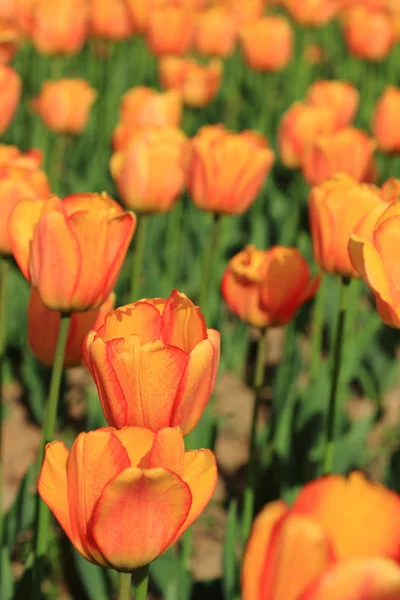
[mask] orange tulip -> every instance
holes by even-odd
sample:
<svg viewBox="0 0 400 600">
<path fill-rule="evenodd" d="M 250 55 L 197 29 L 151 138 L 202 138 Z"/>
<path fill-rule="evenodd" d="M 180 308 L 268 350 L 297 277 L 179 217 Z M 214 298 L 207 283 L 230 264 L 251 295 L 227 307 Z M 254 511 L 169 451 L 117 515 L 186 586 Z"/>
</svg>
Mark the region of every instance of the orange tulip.
<svg viewBox="0 0 400 600">
<path fill-rule="evenodd" d="M 309 89 L 307 95 L 307 102 L 313 106 L 328 107 L 335 113 L 336 128 L 340 128 L 348 126 L 353 120 L 357 111 L 359 103 L 359 94 L 357 88 L 350 83 L 346 82 L 331 80 L 318 80 Z"/>
<path fill-rule="evenodd" d="M 393 86 L 387 86 L 382 95 L 377 102 L 373 117 L 372 126 L 373 133 L 379 148 L 385 152 L 400 152 L 400 123 L 399 119 L 400 103 L 400 89 Z"/>
<path fill-rule="evenodd" d="M 188 52 L 192 46 L 194 33 L 194 16 L 192 12 L 184 8 L 169 5 L 159 8 L 155 8 L 150 14 L 149 22 L 147 32 L 147 42 L 152 52 L 158 56 L 169 54 L 178 55 Z"/>
<path fill-rule="evenodd" d="M 134 32 L 134 24 L 129 10 L 126 4 L 125 0 L 89 0 L 90 29 L 90 33 L 94 36 L 112 40 L 120 40 L 129 38 Z"/>
<path fill-rule="evenodd" d="M 372 600 L 396 600 L 400 591 L 400 569 L 390 559 L 398 560 L 400 543 L 400 496 L 380 485 L 368 482 L 360 472 L 352 472 L 348 478 L 338 475 L 331 475 L 307 484 L 300 492 L 292 507 L 287 507 L 284 502 L 274 502 L 266 506 L 255 521 L 245 553 L 242 574 L 242 600 Z M 379 590 L 386 590 L 387 595 L 379 595 Z"/>
<path fill-rule="evenodd" d="M 53 442 L 47 445 L 38 485 L 39 494 L 54 514 L 75 548 L 88 560 L 96 564 L 128 572 L 151 562 L 170 547 L 200 514 L 208 503 L 214 491 L 217 479 L 217 470 L 215 458 L 211 450 L 204 449 L 185 452 L 182 434 L 178 429 L 166 428 L 155 434 L 147 428 L 129 427 L 118 431 L 109 427 L 78 435 L 70 452 L 62 442 Z"/>
<path fill-rule="evenodd" d="M 266 0 L 246 0 L 245 2 L 242 0 L 221 0 L 220 3 L 230 9 L 236 16 L 240 24 L 244 24 L 253 20 L 259 19 L 263 15 L 265 8 L 266 4 Z"/>
<path fill-rule="evenodd" d="M 295 21 L 301 25 L 312 26 L 324 26 L 336 16 L 338 9 L 337 0 L 283 0 L 283 4 Z"/>
<path fill-rule="evenodd" d="M 28 343 L 33 353 L 40 362 L 47 366 L 53 366 L 61 317 L 59 312 L 49 309 L 44 305 L 36 291 L 32 288 L 28 308 Z M 91 329 L 99 327 L 103 324 L 108 313 L 115 307 L 115 294 L 111 294 L 99 308 L 80 313 L 72 313 L 64 358 L 64 367 L 79 366 L 82 362 L 82 346 L 84 339 Z"/>
<path fill-rule="evenodd" d="M 107 423 L 120 429 L 126 425 L 148 427 L 155 431 L 170 426 L 179 426 L 185 436 L 192 431 L 200 419 L 213 391 L 219 362 L 220 335 L 216 330 L 206 328 L 205 320 L 199 309 L 185 295 L 174 290 L 168 299 L 145 299 L 110 312 L 102 328 L 88 334 L 83 352 L 85 362 L 97 386 Z"/>
<path fill-rule="evenodd" d="M 334 131 L 336 125 L 334 112 L 330 108 L 308 105 L 300 102 L 296 102 L 283 114 L 279 126 L 277 135 L 280 158 L 283 164 L 289 168 L 296 168 L 300 166 L 305 149 L 317 135 L 324 133 L 330 133 Z"/>
<path fill-rule="evenodd" d="M 400 328 L 400 302 L 399 279 L 398 242 L 400 231 L 400 201 L 394 201 L 376 221 L 371 240 L 361 232 L 356 232 L 357 236 L 352 234 L 349 245 L 349 249 L 352 265 L 367 284 L 375 296 L 378 312 L 382 320 L 389 326 Z"/>
<path fill-rule="evenodd" d="M 187 147 L 187 138 L 181 130 L 171 127 L 148 127 L 138 130 L 131 138 L 128 146 L 123 150 L 116 153 L 111 157 L 110 166 L 111 173 L 123 202 L 130 208 L 136 211 L 148 213 L 156 213 L 169 211 L 183 190 L 185 178 L 185 167 L 184 160 Z"/>
<path fill-rule="evenodd" d="M 375 142 L 359 129 L 348 127 L 333 133 L 316 136 L 305 149 L 302 159 L 302 172 L 308 184 L 312 186 L 317 185 L 336 174 L 341 173 L 346 173 L 358 181 L 368 181 L 372 170 L 373 154 L 376 146 Z"/>
<path fill-rule="evenodd" d="M 30 36 L 33 44 L 37 51 L 44 55 L 65 54 L 70 55 L 78 53 L 84 45 L 87 35 L 88 14 L 86 4 L 80 0 L 35 0 L 34 8 L 32 12 L 32 19 L 30 25 Z"/>
<path fill-rule="evenodd" d="M 220 87 L 222 72 L 222 64 L 220 60 L 216 59 L 212 60 L 208 65 L 204 65 L 192 59 L 186 59 L 174 56 L 168 56 L 159 60 L 159 75 L 162 86 L 166 89 L 176 90 L 180 93 L 184 103 L 189 106 L 196 107 L 201 107 L 210 103 L 217 94 Z"/>
<path fill-rule="evenodd" d="M 375 10 L 361 4 L 360 3 L 346 13 L 344 23 L 344 34 L 346 43 L 351 53 L 359 58 L 366 59 L 373 61 L 379 61 L 385 58 L 390 52 L 395 41 L 395 36 L 394 25 L 389 13 L 383 10 Z"/>
<path fill-rule="evenodd" d="M 249 245 L 230 260 L 222 279 L 221 289 L 224 299 L 231 310 L 245 322 L 257 327 L 284 325 L 290 322 L 301 305 L 313 296 L 319 287 L 320 277 L 311 279 L 310 271 L 307 263 L 298 249 L 281 246 L 275 246 L 267 251 L 258 250 L 254 246 Z"/>
<path fill-rule="evenodd" d="M 274 154 L 264 137 L 256 132 L 246 131 L 235 133 L 229 131 L 218 125 L 201 128 L 193 139 L 192 150 L 189 159 L 187 187 L 196 206 L 202 210 L 223 214 L 243 214 L 255 200 L 274 162 Z"/>
<path fill-rule="evenodd" d="M 392 202 L 396 201 L 400 199 L 400 180 L 393 177 L 388 179 L 381 187 L 381 192 L 382 198 L 388 202 Z"/>
<path fill-rule="evenodd" d="M 323 45 L 310 43 L 305 47 L 303 55 L 306 62 L 312 65 L 317 65 L 323 63 L 327 57 L 326 52 Z"/>
<path fill-rule="evenodd" d="M 268 71 L 273 72 L 281 70 L 287 66 L 292 57 L 294 40 L 293 31 L 287 19 L 281 16 L 267 16 L 255 21 L 251 21 L 241 29 L 240 36 L 243 51 L 247 64 L 252 68 L 259 71 Z"/>
<path fill-rule="evenodd" d="M 371 237 L 375 221 L 387 208 L 388 202 L 382 196 L 379 189 L 372 185 L 360 184 L 347 175 L 339 175 L 325 181 L 311 190 L 309 201 L 309 210 L 314 256 L 317 263 L 324 271 L 335 273 L 349 277 L 358 277 L 358 273 L 351 263 L 348 251 L 348 245 L 351 234 L 355 231 L 362 232 L 366 237 Z"/>
<path fill-rule="evenodd" d="M 20 41 L 21 35 L 17 28 L 15 24 L 6 21 L 0 20 L 0 64 L 6 64 L 10 62 L 13 58 L 18 50 L 18 46 Z"/>
<path fill-rule="evenodd" d="M 0 20 L 8 21 L 10 23 L 14 21 L 16 17 L 16 4 L 15 0 L 0 0 Z"/>
<path fill-rule="evenodd" d="M 233 11 L 223 6 L 215 6 L 201 13 L 197 16 L 194 36 L 194 47 L 201 55 L 226 57 L 232 54 L 235 47 L 238 31 L 238 24 L 237 19 Z"/>
<path fill-rule="evenodd" d="M 33 29 L 34 15 L 35 8 L 37 0 L 18 0 L 15 4 L 14 8 L 15 12 L 15 17 L 17 26 L 21 33 L 28 37 L 31 37 Z"/>
<path fill-rule="evenodd" d="M 11 214 L 18 201 L 24 198 L 30 198 L 32 199 L 50 195 L 50 190 L 47 178 L 44 172 L 40 169 L 41 159 L 41 152 L 36 150 L 32 150 L 24 154 L 19 151 L 15 146 L 10 146 L 0 145 L 0 254 L 12 254 L 11 243 L 8 232 L 8 221 Z"/>
<path fill-rule="evenodd" d="M 86 125 L 88 120 L 91 107 L 97 97 L 97 93 L 85 80 L 79 79 L 60 79 L 55 81 L 49 80 L 44 82 L 39 96 L 32 100 L 32 108 L 41 118 L 48 128 L 58 133 L 78 134 L 82 132 Z"/>
<path fill-rule="evenodd" d="M 54 196 L 46 200 L 20 200 L 15 207 L 9 219 L 9 233 L 13 254 L 23 274 L 37 291 L 42 301 L 48 308 L 65 313 L 86 311 L 99 307 L 107 298 L 114 287 L 135 228 L 136 218 L 132 213 L 126 213 L 115 201 L 105 194 L 84 193 L 68 196 L 62 201 Z"/>
<path fill-rule="evenodd" d="M 6 65 L 0 64 L 0 136 L 4 133 L 13 119 L 19 103 L 22 89 L 22 82 L 20 77 L 14 69 Z"/>
</svg>

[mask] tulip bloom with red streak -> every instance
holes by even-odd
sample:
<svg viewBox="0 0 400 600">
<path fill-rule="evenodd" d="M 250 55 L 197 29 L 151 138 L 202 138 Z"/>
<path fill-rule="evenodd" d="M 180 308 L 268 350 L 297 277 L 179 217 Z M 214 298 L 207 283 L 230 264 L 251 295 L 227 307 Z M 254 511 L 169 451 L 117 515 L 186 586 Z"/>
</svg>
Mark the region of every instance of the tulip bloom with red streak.
<svg viewBox="0 0 400 600">
<path fill-rule="evenodd" d="M 305 149 L 312 141 L 317 136 L 324 133 L 330 133 L 334 131 L 336 127 L 336 120 L 334 112 L 330 108 L 308 105 L 300 102 L 296 102 L 284 113 L 279 124 L 277 136 L 280 159 L 285 166 L 289 168 L 298 168 L 301 164 L 302 159 Z"/>
<path fill-rule="evenodd" d="M 221 125 L 202 127 L 192 141 L 192 148 L 189 159 L 187 186 L 195 205 L 202 210 L 223 214 L 243 214 L 255 200 L 274 162 L 274 153 L 269 147 L 266 139 L 260 133 L 249 131 L 244 131 L 240 133 L 234 133 L 227 130 Z"/>
<path fill-rule="evenodd" d="M 125 149 L 116 153 L 111 157 L 110 166 L 111 173 L 123 202 L 130 208 L 136 211 L 148 213 L 157 213 L 169 211 L 178 199 L 184 187 L 185 177 L 185 166 L 184 159 L 188 144 L 186 136 L 181 130 L 171 127 L 148 127 L 138 130 L 131 138 L 129 143 Z"/>
<path fill-rule="evenodd" d="M 187 9 L 176 6 L 167 6 L 154 9 L 150 15 L 146 38 L 149 47 L 155 55 L 160 56 L 169 54 L 178 55 L 184 54 L 191 49 L 193 42 L 195 20 L 192 12 Z"/>
<path fill-rule="evenodd" d="M 33 353 L 40 362 L 47 366 L 52 366 L 54 361 L 61 318 L 60 313 L 49 309 L 44 305 L 36 291 L 32 288 L 28 308 L 28 343 Z M 108 313 L 114 308 L 115 300 L 115 294 L 111 294 L 101 306 L 95 309 L 80 313 L 72 313 L 70 322 L 64 358 L 64 367 L 79 366 L 82 362 L 82 345 L 85 338 L 91 329 L 99 327 L 103 324 Z"/>
<path fill-rule="evenodd" d="M 180 427 L 184 435 L 190 433 L 199 421 L 213 390 L 218 367 L 220 346 L 220 334 L 212 329 L 207 329 L 204 318 L 199 309 L 185 295 L 174 290 L 168 299 L 144 299 L 111 312 L 102 327 L 88 334 L 84 348 L 84 360 L 96 384 L 107 423 L 119 429 L 127 425 L 146 427 L 156 431 L 164 427 Z"/>
<path fill-rule="evenodd" d="M 155 433 L 145 428 L 129 427 L 118 431 L 109 427 L 78 435 L 70 452 L 62 442 L 53 442 L 47 445 L 38 485 L 39 494 L 54 514 L 75 548 L 90 562 L 121 571 L 130 572 L 153 561 L 173 544 L 199 515 L 208 503 L 214 491 L 217 479 L 217 466 L 212 450 L 204 449 L 185 452 L 182 434 L 178 429 L 167 428 Z"/>
<path fill-rule="evenodd" d="M 371 238 L 374 224 L 379 217 L 386 209 L 389 203 L 382 195 L 379 189 L 372 185 L 360 184 L 347 175 L 339 175 L 328 180 L 311 190 L 309 201 L 309 210 L 314 256 L 317 263 L 324 271 L 335 273 L 348 277 L 358 277 L 357 270 L 352 266 L 348 251 L 348 245 L 350 236 L 354 231 Z"/>
<path fill-rule="evenodd" d="M 231 259 L 222 278 L 221 291 L 224 299 L 229 307 L 240 319 L 253 326 L 260 327 L 284 325 L 290 322 L 301 305 L 313 296 L 319 287 L 320 277 L 312 279 L 308 264 L 298 249 L 279 246 L 275 246 L 267 251 L 258 250 L 254 246 L 250 245 Z"/>
<path fill-rule="evenodd" d="M 399 119 L 400 103 L 400 89 L 393 86 L 387 86 L 382 95 L 378 100 L 375 109 L 372 122 L 372 130 L 375 138 L 380 149 L 385 152 L 400 152 L 400 123 Z"/>
<path fill-rule="evenodd" d="M 386 324 L 393 327 L 400 328 L 400 308 L 399 275 L 398 244 L 400 232 L 400 202 L 396 201 L 391 204 L 375 223 L 372 238 L 368 239 L 362 232 L 356 232 L 351 238 L 349 245 L 350 258 L 353 266 L 369 287 L 375 296 L 378 311 L 381 318 Z"/>
<path fill-rule="evenodd" d="M 303 155 L 301 168 L 305 179 L 310 186 L 318 185 L 335 174 L 346 173 L 358 181 L 362 182 L 370 179 L 376 143 L 361 130 L 351 127 L 347 127 L 330 134 L 323 134 L 315 137 L 305 149 Z"/>
<path fill-rule="evenodd" d="M 341 600 L 394 600 L 400 597 L 400 569 L 394 561 L 399 561 L 400 535 L 400 496 L 378 484 L 369 483 L 360 472 L 352 472 L 348 478 L 338 475 L 329 475 L 308 484 L 301 490 L 291 509 L 282 501 L 270 503 L 261 512 L 255 521 L 245 553 L 242 572 L 242 600 Z"/>
<path fill-rule="evenodd" d="M 101 38 L 113 40 L 121 40 L 129 38 L 134 32 L 134 25 L 132 17 L 125 0 L 89 0 L 89 26 L 91 35 Z"/>
<path fill-rule="evenodd" d="M 284 17 L 278 16 L 267 16 L 255 21 L 251 21 L 242 27 L 240 34 L 241 43 L 246 62 L 252 68 L 258 71 L 262 71 L 273 72 L 281 70 L 287 66 L 291 59 L 293 54 L 293 46 L 294 40 L 293 31 L 288 21 Z"/>
<path fill-rule="evenodd" d="M 34 6 L 32 13 L 32 20 L 30 26 L 30 35 L 33 45 L 39 53 L 46 55 L 62 54 L 71 55 L 78 53 L 82 48 L 86 40 L 88 28 L 88 14 L 86 4 L 80 0 L 36 0 Z"/>
<path fill-rule="evenodd" d="M 11 244 L 8 232 L 8 221 L 11 214 L 18 201 L 24 198 L 28 198 L 32 199 L 49 196 L 50 192 L 49 184 L 47 177 L 40 167 L 42 158 L 40 150 L 32 150 L 26 153 L 22 153 L 14 146 L 0 145 L 0 254 L 12 254 Z"/>
<path fill-rule="evenodd" d="M 212 60 L 208 65 L 204 65 L 192 59 L 186 59 L 174 56 L 170 56 L 159 59 L 159 75 L 162 86 L 166 89 L 179 91 L 185 105 L 196 107 L 201 107 L 210 103 L 214 98 L 218 92 L 220 87 L 222 74 L 222 62 L 217 59 Z"/>
<path fill-rule="evenodd" d="M 79 79 L 60 79 L 55 81 L 49 80 L 44 82 L 39 96 L 32 100 L 32 110 L 39 115 L 47 127 L 53 131 L 59 133 L 78 134 L 82 132 L 86 125 L 88 120 L 91 107 L 97 97 L 97 93 L 85 80 Z"/>
<path fill-rule="evenodd" d="M 44 200 L 20 200 L 15 207 L 9 219 L 9 235 L 14 256 L 23 274 L 37 291 L 42 301 L 48 308 L 65 313 L 86 311 L 99 307 L 109 296 L 115 285 L 135 228 L 136 218 L 132 213 L 125 212 L 115 201 L 105 194 L 82 193 L 66 197 L 63 201 L 54 196 Z"/>
<path fill-rule="evenodd" d="M 0 136 L 6 131 L 14 117 L 16 111 L 21 97 L 22 83 L 21 79 L 17 72 L 11 67 L 0 64 Z"/>
<path fill-rule="evenodd" d="M 301 25 L 306 26 L 324 26 L 336 16 L 338 9 L 337 0 L 283 0 L 282 4 L 288 11 L 294 20 Z"/>
<path fill-rule="evenodd" d="M 385 58 L 390 52 L 395 42 L 395 34 L 393 22 L 390 15 L 387 11 L 372 9 L 360 4 L 346 12 L 344 20 L 344 35 L 346 43 L 351 53 L 359 58 L 374 61 L 379 61 Z"/>
<path fill-rule="evenodd" d="M 234 50 L 238 33 L 238 26 L 237 19 L 233 11 L 223 6 L 213 6 L 212 8 L 199 14 L 196 19 L 194 38 L 194 45 L 196 50 L 201 54 L 207 56 L 215 56 L 226 57 L 232 54 Z"/>
<path fill-rule="evenodd" d="M 307 103 L 314 106 L 325 107 L 331 108 L 335 115 L 336 127 L 340 128 L 348 126 L 353 120 L 357 111 L 359 103 L 359 93 L 355 86 L 350 83 L 346 82 L 331 80 L 318 80 L 309 89 L 307 93 Z"/>
</svg>

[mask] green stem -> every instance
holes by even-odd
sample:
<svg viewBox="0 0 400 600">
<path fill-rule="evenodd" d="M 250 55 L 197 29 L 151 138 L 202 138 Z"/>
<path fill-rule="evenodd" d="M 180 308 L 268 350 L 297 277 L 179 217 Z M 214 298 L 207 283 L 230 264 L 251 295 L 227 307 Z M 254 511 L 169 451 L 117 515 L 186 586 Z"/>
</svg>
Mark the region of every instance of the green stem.
<svg viewBox="0 0 400 600">
<path fill-rule="evenodd" d="M 314 381 L 318 375 L 319 368 L 321 360 L 322 347 L 324 320 L 324 282 L 322 277 L 319 290 L 315 299 L 313 310 L 312 325 L 311 354 L 310 376 L 312 381 Z"/>
<path fill-rule="evenodd" d="M 181 230 L 183 209 L 183 205 L 182 201 L 179 201 L 173 210 L 168 215 L 167 233 L 166 254 L 166 280 L 169 294 L 172 288 L 176 286 L 175 280 L 178 267 L 179 252 L 181 236 Z"/>
<path fill-rule="evenodd" d="M 148 224 L 148 216 L 144 215 L 140 215 L 138 219 L 137 231 L 135 236 L 135 240 L 130 287 L 129 303 L 137 301 L 139 298 L 144 253 Z"/>
<path fill-rule="evenodd" d="M 181 539 L 181 553 L 180 555 L 181 563 L 185 570 L 190 571 L 190 561 L 192 552 L 193 544 L 193 531 L 192 527 L 189 527 L 184 534 Z"/>
<path fill-rule="evenodd" d="M 3 541 L 3 522 L 2 499 L 3 481 L 2 458 L 2 446 L 3 416 L 4 418 L 2 396 L 3 385 L 3 376 L 5 356 L 6 346 L 6 304 L 7 278 L 9 266 L 7 258 L 3 256 L 0 256 L 0 402 L 1 400 L 0 407 L 0 548 L 2 547 Z"/>
<path fill-rule="evenodd" d="M 118 600 L 131 600 L 131 593 L 132 573 L 119 573 L 119 587 Z"/>
<path fill-rule="evenodd" d="M 247 482 L 244 497 L 242 532 L 243 543 L 246 542 L 250 532 L 254 510 L 254 503 L 257 474 L 257 458 L 256 454 L 257 446 L 257 424 L 259 411 L 261 403 L 261 393 L 264 378 L 266 335 L 267 330 L 263 328 L 260 332 L 257 349 L 256 365 L 254 383 L 255 398 L 251 425 L 249 445 L 249 461 L 247 471 Z"/>
<path fill-rule="evenodd" d="M 218 245 L 220 234 L 221 215 L 214 213 L 213 218 L 212 229 L 208 245 L 205 250 L 203 258 L 199 292 L 199 298 L 198 303 L 204 315 L 206 316 L 207 310 L 209 303 L 207 302 L 209 291 L 212 287 L 212 265 L 217 261 L 215 256 Z"/>
<path fill-rule="evenodd" d="M 147 595 L 149 580 L 149 564 L 143 567 L 134 571 L 133 575 L 135 584 L 136 584 L 136 589 L 135 600 L 147 600 Z"/>
<path fill-rule="evenodd" d="M 331 473 L 333 469 L 334 459 L 334 448 L 336 424 L 337 412 L 337 400 L 344 343 L 345 326 L 348 301 L 348 291 L 351 280 L 342 276 L 341 283 L 338 322 L 336 332 L 336 336 L 334 348 L 333 361 L 332 377 L 330 394 L 327 419 L 326 438 L 323 462 L 323 474 Z"/>
<path fill-rule="evenodd" d="M 44 428 L 43 426 L 42 438 L 36 465 L 36 477 L 38 477 L 43 460 L 45 445 L 53 439 L 55 431 L 58 403 L 61 382 L 64 362 L 65 347 L 67 342 L 70 320 L 70 315 L 61 315 L 61 320 L 51 378 L 49 394 L 46 406 Z M 36 598 L 41 583 L 43 571 L 43 564 L 47 548 L 48 535 L 50 519 L 49 509 L 45 503 L 39 500 L 37 518 L 37 529 L 35 555 L 35 568 L 32 598 Z"/>
<path fill-rule="evenodd" d="M 50 179 L 52 190 L 59 195 L 63 195 L 63 183 L 64 159 L 69 138 L 67 134 L 59 134 L 56 139 L 53 148 L 50 169 Z"/>
</svg>

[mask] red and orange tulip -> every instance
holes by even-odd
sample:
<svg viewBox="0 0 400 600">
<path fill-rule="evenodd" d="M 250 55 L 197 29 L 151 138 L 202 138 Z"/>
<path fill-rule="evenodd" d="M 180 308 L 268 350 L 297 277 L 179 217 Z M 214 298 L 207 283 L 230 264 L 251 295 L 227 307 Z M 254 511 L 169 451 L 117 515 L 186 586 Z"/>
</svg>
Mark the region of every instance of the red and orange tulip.
<svg viewBox="0 0 400 600">
<path fill-rule="evenodd" d="M 136 218 L 132 213 L 126 213 L 115 201 L 105 194 L 73 194 L 62 200 L 54 196 L 44 200 L 20 200 L 15 207 L 9 219 L 9 235 L 14 256 L 23 274 L 37 291 L 42 301 L 48 308 L 65 313 L 86 311 L 99 307 L 109 296 L 115 285 L 135 228 Z"/>
<path fill-rule="evenodd" d="M 63 54 L 71 55 L 78 53 L 82 48 L 86 40 L 88 29 L 88 13 L 86 3 L 81 0 L 35 0 L 34 8 L 32 11 L 32 18 L 29 26 L 32 43 L 39 53 L 46 55 Z"/>
<path fill-rule="evenodd" d="M 16 111 L 19 104 L 22 87 L 22 81 L 19 75 L 13 68 L 6 65 L 0 64 L 0 136 L 6 131 L 14 117 Z"/>
<path fill-rule="evenodd" d="M 254 246 L 249 245 L 230 260 L 222 279 L 221 290 L 225 301 L 233 312 L 246 323 L 258 327 L 284 325 L 291 321 L 299 307 L 316 293 L 320 282 L 320 276 L 312 279 L 308 264 L 298 249 L 279 246 L 275 246 L 267 251 L 258 250 Z"/>
<path fill-rule="evenodd" d="M 352 472 L 348 478 L 338 475 L 333 475 L 321 478 L 304 486 L 291 508 L 281 501 L 268 504 L 256 519 L 245 553 L 242 574 L 243 600 L 361 600 L 382 600 L 386 598 L 394 600 L 400 595 L 400 569 L 395 563 L 399 558 L 400 536 L 400 499 L 398 495 L 379 484 L 369 483 L 360 472 Z"/>
<path fill-rule="evenodd" d="M 293 49 L 294 37 L 292 28 L 286 18 L 277 15 L 263 17 L 256 21 L 251 21 L 247 24 L 243 26 L 240 32 L 240 37 L 245 60 L 250 67 L 256 70 L 273 72 L 281 70 L 287 66 L 291 59 L 293 54 Z"/>
<path fill-rule="evenodd" d="M 49 80 L 44 82 L 39 96 L 32 100 L 32 108 L 41 118 L 48 128 L 58 133 L 80 134 L 86 126 L 89 117 L 89 113 L 92 105 L 96 99 L 97 93 L 85 80 L 79 79 L 61 79 L 57 80 Z"/>
<path fill-rule="evenodd" d="M 309 208 L 314 256 L 317 263 L 324 271 L 335 273 L 349 277 L 359 277 L 357 270 L 352 266 L 348 251 L 348 245 L 351 234 L 356 231 L 363 233 L 367 238 L 371 237 L 375 222 L 388 206 L 388 202 L 383 198 L 378 188 L 372 185 L 360 184 L 347 175 L 339 175 L 324 182 L 311 190 L 309 201 Z"/>
<path fill-rule="evenodd" d="M 327 107 L 331 109 L 335 115 L 336 127 L 339 128 L 345 127 L 351 124 L 357 111 L 359 103 L 359 93 L 356 87 L 347 82 L 332 80 L 318 80 L 309 89 L 307 95 L 307 103 L 314 106 Z"/>
<path fill-rule="evenodd" d="M 87 560 L 103 566 L 129 572 L 154 560 L 171 546 L 200 514 L 208 503 L 214 491 L 217 479 L 216 460 L 211 450 L 204 449 L 185 452 L 182 434 L 178 429 L 167 428 L 155 433 L 145 428 L 129 427 L 118 431 L 109 427 L 78 435 L 70 452 L 62 442 L 53 442 L 47 445 L 38 485 L 39 494 L 52 511 L 74 546 Z"/>
<path fill-rule="evenodd" d="M 42 156 L 40 151 L 36 150 L 32 150 L 26 153 L 21 153 L 15 146 L 0 146 L 0 254 L 12 254 L 11 243 L 8 231 L 8 222 L 11 214 L 18 201 L 24 198 L 33 198 L 47 197 L 50 193 L 49 183 L 45 174 L 40 168 Z"/>
<path fill-rule="evenodd" d="M 91 35 L 105 39 L 116 40 L 128 39 L 134 32 L 134 23 L 132 17 L 125 0 L 89 0 L 89 28 Z"/>
<path fill-rule="evenodd" d="M 390 52 L 395 42 L 395 36 L 394 25 L 390 15 L 386 10 L 374 9 L 360 3 L 346 12 L 344 20 L 344 34 L 347 46 L 352 53 L 359 58 L 374 61 L 379 61 L 385 58 Z"/>
<path fill-rule="evenodd" d="M 191 432 L 198 422 L 208 402 L 214 387 L 219 361 L 220 335 L 216 330 L 207 329 L 204 317 L 199 310 L 185 295 L 174 290 L 168 299 L 144 299 L 111 312 L 102 327 L 89 333 L 84 348 L 84 360 L 97 386 L 104 413 L 108 424 L 119 428 L 129 425 L 147 427 L 155 431 L 167 427 L 179 426 L 185 436 Z"/>
<path fill-rule="evenodd" d="M 32 288 L 28 308 L 28 342 L 33 353 L 40 362 L 47 366 L 53 366 L 61 318 L 60 313 L 49 309 L 44 305 L 36 291 Z M 103 324 L 108 313 L 114 308 L 115 300 L 115 294 L 111 294 L 99 308 L 80 313 L 72 313 L 64 357 L 64 367 L 79 366 L 82 362 L 82 345 L 85 338 L 91 329 L 99 327 Z"/>
<path fill-rule="evenodd" d="M 373 133 L 379 148 L 385 152 L 400 152 L 400 123 L 399 119 L 400 103 L 400 89 L 393 86 L 387 86 L 382 95 L 377 102 L 373 117 L 372 126 Z"/>
<path fill-rule="evenodd" d="M 155 55 L 159 56 L 171 54 L 176 55 L 184 54 L 191 49 L 193 42 L 195 22 L 193 12 L 183 7 L 166 5 L 151 11 L 147 31 L 147 42 L 151 50 Z"/>
<path fill-rule="evenodd" d="M 234 50 L 237 38 L 238 30 L 238 25 L 237 18 L 232 10 L 227 7 L 217 5 L 201 13 L 196 17 L 194 37 L 194 45 L 196 50 L 201 54 L 207 56 L 215 56 L 226 57 L 232 54 Z"/>
<path fill-rule="evenodd" d="M 222 62 L 218 59 L 213 59 L 208 65 L 204 65 L 198 62 L 193 59 L 183 58 L 175 56 L 168 56 L 160 59 L 159 64 L 159 75 L 162 87 L 168 90 L 175 90 L 179 92 L 183 100 L 184 104 L 194 107 L 202 107 L 210 103 L 219 91 L 222 74 Z"/>
<path fill-rule="evenodd" d="M 375 296 L 379 315 L 386 324 L 393 327 L 400 328 L 400 304 L 399 279 L 398 243 L 400 232 L 400 201 L 392 202 L 376 221 L 372 236 L 369 240 L 362 232 L 356 232 L 351 237 L 349 248 L 351 262 L 355 270 L 366 282 Z"/>
<path fill-rule="evenodd" d="M 143 127 L 134 133 L 125 149 L 116 153 L 111 157 L 110 166 L 111 173 L 123 202 L 130 208 L 136 211 L 147 213 L 157 213 L 169 211 L 178 199 L 184 187 L 185 177 L 185 156 L 188 144 L 185 134 L 179 129 L 172 127 Z"/>
<path fill-rule="evenodd" d="M 207 126 L 199 130 L 192 142 L 192 150 L 189 162 L 187 186 L 195 205 L 202 210 L 223 214 L 243 214 L 255 200 L 274 162 L 274 152 L 269 148 L 266 138 L 257 132 L 245 131 L 237 134 L 217 126 Z"/>
</svg>

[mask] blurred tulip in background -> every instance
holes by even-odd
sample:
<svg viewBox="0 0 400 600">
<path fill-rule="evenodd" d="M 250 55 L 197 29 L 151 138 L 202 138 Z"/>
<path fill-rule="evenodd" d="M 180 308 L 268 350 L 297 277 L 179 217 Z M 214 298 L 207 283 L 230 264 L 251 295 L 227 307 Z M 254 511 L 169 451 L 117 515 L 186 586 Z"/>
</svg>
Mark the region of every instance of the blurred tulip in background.
<svg viewBox="0 0 400 600">
<path fill-rule="evenodd" d="M 294 40 L 293 31 L 287 19 L 278 15 L 276 16 L 267 16 L 255 21 L 251 21 L 247 24 L 243 26 L 240 32 L 240 38 L 245 60 L 250 67 L 258 71 L 266 71 L 273 72 L 278 71 L 286 67 L 292 58 Z"/>
<path fill-rule="evenodd" d="M 183 58 L 173 56 L 169 56 L 160 59 L 159 66 L 159 75 L 160 81 L 164 89 L 178 91 L 182 98 L 184 104 L 194 107 L 201 107 L 205 106 L 211 102 L 219 91 L 222 75 L 222 62 L 217 59 L 211 60 L 209 64 L 205 65 L 198 62 L 193 59 Z"/>
</svg>

